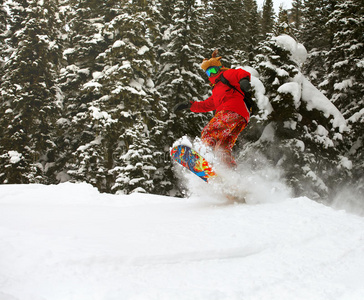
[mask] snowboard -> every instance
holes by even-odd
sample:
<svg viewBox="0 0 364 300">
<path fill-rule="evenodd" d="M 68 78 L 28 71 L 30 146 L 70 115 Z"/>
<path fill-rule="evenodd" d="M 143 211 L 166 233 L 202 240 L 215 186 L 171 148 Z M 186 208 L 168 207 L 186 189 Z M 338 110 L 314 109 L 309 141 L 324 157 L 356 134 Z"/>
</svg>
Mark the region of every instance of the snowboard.
<svg viewBox="0 0 364 300">
<path fill-rule="evenodd" d="M 179 145 L 172 148 L 170 153 L 172 158 L 181 165 L 189 170 L 200 178 L 206 182 L 217 176 L 207 161 L 195 150 L 185 145 Z"/>
</svg>

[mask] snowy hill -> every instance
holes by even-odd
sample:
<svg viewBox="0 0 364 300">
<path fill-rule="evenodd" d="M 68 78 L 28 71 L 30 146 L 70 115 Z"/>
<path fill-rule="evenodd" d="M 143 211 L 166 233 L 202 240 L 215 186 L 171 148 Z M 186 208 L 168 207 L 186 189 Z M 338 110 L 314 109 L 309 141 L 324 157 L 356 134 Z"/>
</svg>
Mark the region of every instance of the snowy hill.
<svg viewBox="0 0 364 300">
<path fill-rule="evenodd" d="M 360 300 L 364 298 L 364 218 L 333 209 L 317 203 L 307 198 L 282 199 L 273 203 L 247 204 L 232 204 L 218 198 L 194 196 L 184 199 L 143 194 L 121 195 L 100 194 L 89 185 L 64 183 L 56 186 L 28 185 L 0 185 L 0 300 L 43 300 L 62 299 L 66 300 L 183 299 L 218 299 L 271 300 L 275 299 Z"/>
</svg>

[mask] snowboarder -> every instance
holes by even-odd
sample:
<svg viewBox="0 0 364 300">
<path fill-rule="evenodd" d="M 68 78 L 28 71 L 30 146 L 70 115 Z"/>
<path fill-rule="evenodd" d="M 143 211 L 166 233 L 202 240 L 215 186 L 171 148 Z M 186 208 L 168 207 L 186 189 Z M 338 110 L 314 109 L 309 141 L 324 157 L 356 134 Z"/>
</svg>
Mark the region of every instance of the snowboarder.
<svg viewBox="0 0 364 300">
<path fill-rule="evenodd" d="M 187 109 L 197 113 L 216 110 L 216 114 L 205 127 L 202 131 L 201 135 L 201 139 L 204 144 L 212 148 L 217 155 L 219 155 L 221 161 L 231 168 L 236 167 L 236 163 L 231 153 L 233 147 L 239 135 L 247 125 L 249 121 L 251 109 L 250 84 L 251 74 L 243 69 L 229 69 L 222 66 L 221 57 L 217 57 L 218 50 L 214 50 L 210 59 L 204 59 L 201 66 L 208 76 L 212 89 L 212 96 L 203 101 L 198 102 L 192 101 L 183 102 L 178 104 L 174 107 L 174 112 L 181 111 Z"/>
</svg>

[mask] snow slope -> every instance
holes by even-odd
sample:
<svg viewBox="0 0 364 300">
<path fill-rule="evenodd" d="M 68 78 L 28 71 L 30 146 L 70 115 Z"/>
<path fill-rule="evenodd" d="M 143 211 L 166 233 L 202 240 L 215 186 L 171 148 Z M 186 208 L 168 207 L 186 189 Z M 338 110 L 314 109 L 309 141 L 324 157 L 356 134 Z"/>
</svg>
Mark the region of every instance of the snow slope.
<svg viewBox="0 0 364 300">
<path fill-rule="evenodd" d="M 333 209 L 304 198 L 291 199 L 257 204 L 231 204 L 218 198 L 192 196 L 186 199 L 140 194 L 133 194 L 128 196 L 100 194 L 89 185 L 65 183 L 55 186 L 29 185 L 0 185 L 0 300 L 64 300 L 185 299 L 298 300 L 364 300 L 364 218 Z"/>
</svg>

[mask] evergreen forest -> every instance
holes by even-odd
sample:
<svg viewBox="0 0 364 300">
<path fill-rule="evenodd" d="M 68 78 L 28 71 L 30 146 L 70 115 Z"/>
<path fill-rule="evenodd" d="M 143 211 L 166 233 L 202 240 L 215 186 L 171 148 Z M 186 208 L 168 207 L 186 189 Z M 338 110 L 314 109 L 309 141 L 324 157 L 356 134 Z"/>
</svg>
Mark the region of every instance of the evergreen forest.
<svg viewBox="0 0 364 300">
<path fill-rule="evenodd" d="M 164 195 L 184 195 L 169 156 L 169 148 L 181 136 L 198 137 L 213 114 L 173 113 L 173 107 L 184 100 L 202 101 L 211 94 L 211 87 L 200 65 L 204 58 L 210 58 L 213 51 L 218 48 L 225 68 L 247 67 L 254 77 L 253 86 L 254 113 L 248 126 L 240 136 L 234 150 L 238 163 L 245 164 L 254 171 L 267 165 L 280 170 L 282 177 L 298 196 L 304 195 L 316 200 L 327 199 L 347 189 L 364 200 L 364 154 L 363 143 L 364 121 L 364 6 L 361 0 L 292 0 L 292 8 L 275 13 L 272 0 L 266 0 L 260 10 L 255 0 L 16 0 L 0 0 L 0 184 L 55 184 L 67 181 L 89 183 L 106 193 L 121 193 L 142 192 Z M 304 46 L 308 57 L 303 61 L 294 58 L 280 42 L 282 36 Z M 338 117 L 311 103 L 327 101 L 341 113 Z M 316 93 L 304 93 L 307 86 Z M 345 124 L 336 120 L 342 117 Z"/>
</svg>

